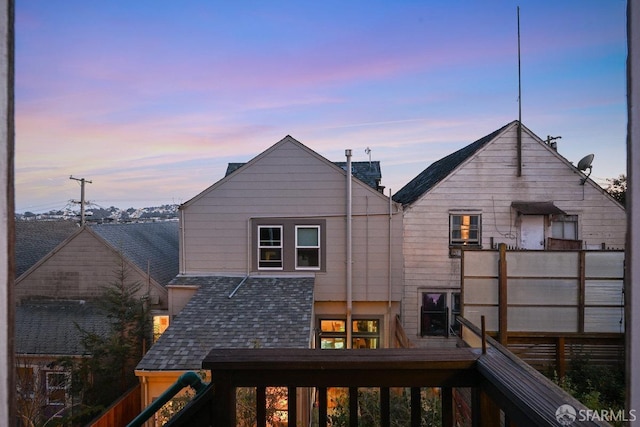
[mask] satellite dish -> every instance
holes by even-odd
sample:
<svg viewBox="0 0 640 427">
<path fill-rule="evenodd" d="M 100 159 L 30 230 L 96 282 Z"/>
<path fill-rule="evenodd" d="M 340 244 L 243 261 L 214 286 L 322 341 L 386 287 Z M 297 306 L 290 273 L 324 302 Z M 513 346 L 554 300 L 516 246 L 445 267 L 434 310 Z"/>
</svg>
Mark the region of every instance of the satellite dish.
<svg viewBox="0 0 640 427">
<path fill-rule="evenodd" d="M 583 171 L 589 170 L 589 172 L 581 181 L 581 185 L 584 185 L 591 173 L 592 169 L 592 163 L 594 158 L 594 154 L 588 154 L 588 155 L 582 158 L 578 163 L 577 168 L 581 171 L 585 172 Z"/>
<path fill-rule="evenodd" d="M 578 163 L 577 168 L 582 171 L 584 171 L 587 169 L 591 169 L 593 160 L 594 158 L 594 154 L 588 154 L 588 155 L 582 158 Z"/>
</svg>

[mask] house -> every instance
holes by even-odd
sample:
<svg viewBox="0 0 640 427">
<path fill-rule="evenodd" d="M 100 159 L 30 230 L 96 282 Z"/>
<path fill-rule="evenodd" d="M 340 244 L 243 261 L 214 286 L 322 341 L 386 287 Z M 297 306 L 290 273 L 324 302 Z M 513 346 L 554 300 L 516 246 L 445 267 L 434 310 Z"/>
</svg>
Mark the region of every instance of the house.
<svg viewBox="0 0 640 427">
<path fill-rule="evenodd" d="M 43 414 L 49 416 L 67 405 L 67 374 L 54 365 L 62 357 L 83 357 L 84 352 L 77 326 L 91 332 L 107 334 L 109 318 L 98 309 L 96 301 L 103 293 L 105 287 L 120 279 L 119 273 L 126 273 L 125 282 L 130 285 L 140 285 L 139 294 L 147 297 L 154 324 L 154 332 L 160 333 L 168 323 L 168 293 L 165 285 L 178 273 L 178 222 L 101 225 L 69 228 L 64 224 L 49 222 L 36 222 L 17 225 L 16 242 L 16 257 L 21 273 L 16 280 L 14 292 L 16 300 L 15 349 L 18 368 L 18 392 L 27 396 L 36 396 L 43 402 L 35 402 L 47 407 Z M 45 390 L 44 396 L 39 396 L 29 388 Z M 34 263 L 34 254 L 44 255 Z"/>
<path fill-rule="evenodd" d="M 245 164 L 230 164 L 226 176 L 180 207 L 180 272 L 169 284 L 169 313 L 172 319 L 169 328 L 138 365 L 136 372 L 143 385 L 143 405 L 147 405 L 187 370 L 200 369 L 202 360 L 212 348 L 294 347 L 303 348 L 372 348 L 393 347 L 402 294 L 402 210 L 381 192 L 379 162 L 352 162 L 349 149 L 344 162 L 331 162 L 290 136 L 286 137 Z"/>
<path fill-rule="evenodd" d="M 555 146 L 547 143 L 517 121 L 513 121 L 479 140 L 433 163 L 394 195 L 392 200 L 403 205 L 404 219 L 404 286 L 402 319 L 406 333 L 418 346 L 456 344 L 443 338 L 455 333 L 454 317 L 460 313 L 461 249 L 491 249 L 502 243 L 514 248 L 531 250 L 625 248 L 626 211 L 585 173 L 559 154 Z"/>
</svg>

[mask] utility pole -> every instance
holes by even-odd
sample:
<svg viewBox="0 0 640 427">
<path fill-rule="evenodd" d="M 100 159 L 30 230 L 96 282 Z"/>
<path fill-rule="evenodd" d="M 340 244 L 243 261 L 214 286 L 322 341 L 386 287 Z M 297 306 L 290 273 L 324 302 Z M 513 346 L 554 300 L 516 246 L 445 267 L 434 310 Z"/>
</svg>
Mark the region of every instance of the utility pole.
<svg viewBox="0 0 640 427">
<path fill-rule="evenodd" d="M 80 226 L 83 226 L 85 223 L 85 183 L 92 183 L 92 181 L 87 180 L 84 178 L 74 178 L 73 176 L 69 176 L 71 180 L 79 181 L 81 186 L 81 198 L 79 204 L 80 202 L 81 208 L 81 214 L 80 212 L 81 219 Z M 74 203 L 78 203 L 77 201 L 73 201 Z"/>
</svg>

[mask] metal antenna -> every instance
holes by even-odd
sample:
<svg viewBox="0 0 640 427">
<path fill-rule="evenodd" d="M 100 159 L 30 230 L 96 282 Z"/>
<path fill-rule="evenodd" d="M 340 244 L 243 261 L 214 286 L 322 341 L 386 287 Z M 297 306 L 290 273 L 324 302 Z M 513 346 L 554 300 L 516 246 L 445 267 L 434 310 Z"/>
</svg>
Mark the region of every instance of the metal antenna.
<svg viewBox="0 0 640 427">
<path fill-rule="evenodd" d="M 365 149 L 365 153 L 369 156 L 369 165 L 371 169 L 371 152 L 372 150 L 368 147 Z"/>
<path fill-rule="evenodd" d="M 80 215 L 81 217 L 80 226 L 83 226 L 85 223 L 85 183 L 92 183 L 92 181 L 87 180 L 84 178 L 74 178 L 73 176 L 69 176 L 71 180 L 79 181 L 81 186 L 81 198 L 79 202 L 77 201 L 72 201 L 75 203 L 80 203 L 81 207 L 81 211 Z"/>
</svg>

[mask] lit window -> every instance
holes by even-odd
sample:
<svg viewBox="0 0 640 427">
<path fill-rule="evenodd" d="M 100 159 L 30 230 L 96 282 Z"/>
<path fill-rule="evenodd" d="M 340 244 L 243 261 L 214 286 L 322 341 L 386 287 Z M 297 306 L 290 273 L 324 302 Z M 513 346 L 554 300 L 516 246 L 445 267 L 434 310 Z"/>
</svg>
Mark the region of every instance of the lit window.
<svg viewBox="0 0 640 427">
<path fill-rule="evenodd" d="M 480 215 L 450 214 L 450 244 L 458 246 L 461 245 L 480 245 Z"/>
<path fill-rule="evenodd" d="M 153 342 L 155 343 L 168 327 L 169 325 L 169 315 L 154 315 L 153 318 Z"/>
<path fill-rule="evenodd" d="M 551 231 L 552 237 L 558 239 L 573 240 L 577 240 L 577 233 L 578 215 L 551 215 Z"/>
<path fill-rule="evenodd" d="M 320 268 L 320 239 L 319 234 L 320 228 L 317 226 L 296 226 L 296 269 L 313 269 L 315 270 Z"/>
<path fill-rule="evenodd" d="M 283 265 L 282 256 L 282 249 L 283 245 L 282 236 L 282 226 L 258 226 L 259 236 L 258 248 L 259 256 L 259 260 L 258 267 L 261 269 L 282 269 Z"/>
<path fill-rule="evenodd" d="M 354 319 L 352 322 L 352 349 L 362 348 L 371 349 L 379 348 L 380 336 L 379 319 Z M 346 348 L 347 339 L 346 320 L 342 319 L 320 319 L 320 347 L 323 349 L 342 349 Z"/>
</svg>

